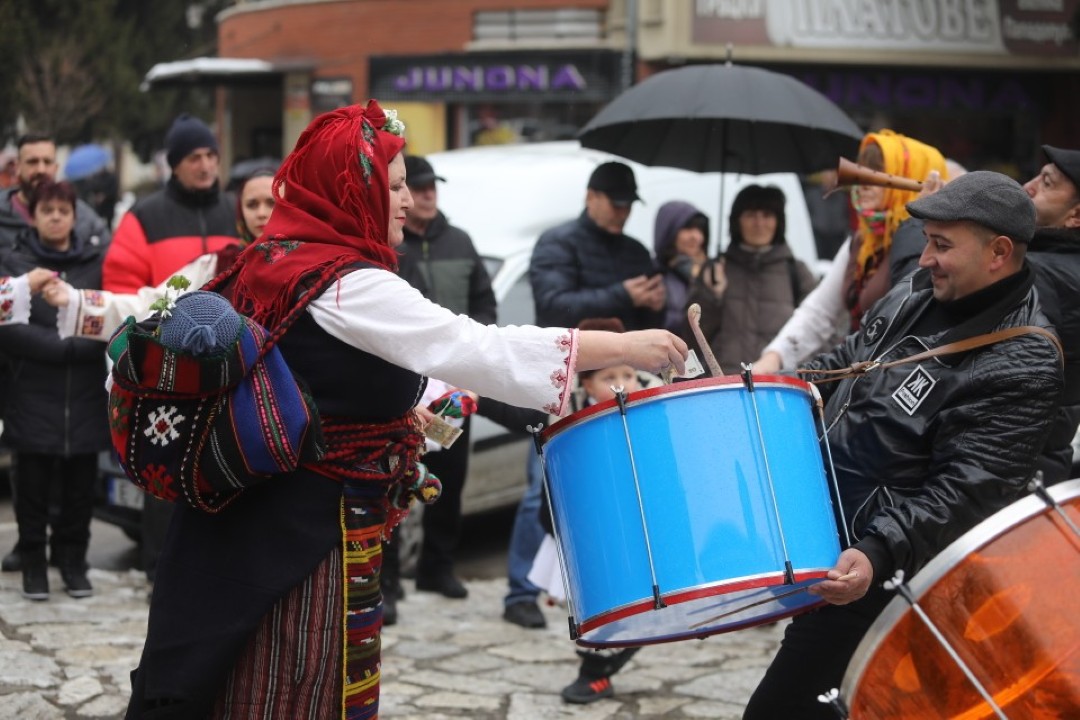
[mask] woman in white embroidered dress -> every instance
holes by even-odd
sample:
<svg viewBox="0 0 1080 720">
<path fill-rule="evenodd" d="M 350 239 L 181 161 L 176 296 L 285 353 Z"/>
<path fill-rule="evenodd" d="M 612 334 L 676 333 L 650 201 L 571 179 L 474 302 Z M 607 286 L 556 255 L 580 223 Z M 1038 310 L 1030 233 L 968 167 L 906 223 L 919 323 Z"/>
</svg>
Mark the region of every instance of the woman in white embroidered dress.
<svg viewBox="0 0 1080 720">
<path fill-rule="evenodd" d="M 0 276 L 0 325 L 13 324 L 26 324 L 29 320 L 31 296 L 38 293 L 51 281 L 58 276 L 56 272 L 42 268 L 36 268 L 20 276 Z"/>
<path fill-rule="evenodd" d="M 243 253 L 232 270 L 209 286 L 227 296 L 238 310 L 269 328 L 289 327 L 277 344 L 294 374 L 305 381 L 319 411 L 327 447 L 325 459 L 251 488 L 223 512 L 212 516 L 178 504 L 159 564 L 146 643 L 126 717 L 337 717 L 364 720 L 378 716 L 381 611 L 381 541 L 423 481 L 416 462 L 424 439 L 413 409 L 428 375 L 515 405 L 566 413 L 573 372 L 624 363 L 653 373 L 670 366 L 683 371 L 686 343 L 664 330 L 621 334 L 548 328 L 483 326 L 431 303 L 396 274 L 396 246 L 403 241 L 404 216 L 412 201 L 405 179 L 402 125 L 372 102 L 366 107 L 350 105 L 315 118 L 275 177 L 276 208 L 262 238 Z"/>
</svg>

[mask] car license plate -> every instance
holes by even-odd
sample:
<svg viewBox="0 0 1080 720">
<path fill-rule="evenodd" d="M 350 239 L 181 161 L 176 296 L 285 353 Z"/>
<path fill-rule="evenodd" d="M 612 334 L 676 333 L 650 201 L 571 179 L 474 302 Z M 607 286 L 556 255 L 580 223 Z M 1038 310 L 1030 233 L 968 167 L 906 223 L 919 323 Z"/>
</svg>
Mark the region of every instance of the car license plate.
<svg viewBox="0 0 1080 720">
<path fill-rule="evenodd" d="M 109 490 L 108 494 L 109 504 L 139 510 L 144 507 L 144 494 L 141 489 L 125 478 L 119 477 L 109 477 Z"/>
</svg>

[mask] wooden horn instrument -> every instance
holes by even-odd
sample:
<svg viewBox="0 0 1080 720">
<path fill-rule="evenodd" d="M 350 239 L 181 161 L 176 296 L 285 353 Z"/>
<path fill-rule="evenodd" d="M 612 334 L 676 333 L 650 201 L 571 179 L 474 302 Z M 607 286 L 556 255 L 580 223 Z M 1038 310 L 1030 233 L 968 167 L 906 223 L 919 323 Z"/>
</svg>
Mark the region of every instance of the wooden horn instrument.
<svg viewBox="0 0 1080 720">
<path fill-rule="evenodd" d="M 870 169 L 845 158 L 840 158 L 837 170 L 837 186 L 866 185 L 878 186 L 901 190 L 916 192 L 920 191 L 923 183 L 908 178 Z"/>
</svg>

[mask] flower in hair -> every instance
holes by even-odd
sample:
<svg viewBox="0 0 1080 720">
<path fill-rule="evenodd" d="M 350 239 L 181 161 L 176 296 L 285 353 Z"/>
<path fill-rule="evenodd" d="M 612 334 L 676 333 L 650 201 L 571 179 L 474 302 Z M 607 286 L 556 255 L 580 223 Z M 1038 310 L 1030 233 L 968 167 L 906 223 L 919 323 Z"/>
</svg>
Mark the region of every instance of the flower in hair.
<svg viewBox="0 0 1080 720">
<path fill-rule="evenodd" d="M 383 109 L 386 118 L 385 123 L 382 129 L 386 132 L 393 134 L 400 137 L 404 137 L 405 129 L 405 123 L 398 119 L 398 114 L 397 110 L 391 109 Z"/>
</svg>

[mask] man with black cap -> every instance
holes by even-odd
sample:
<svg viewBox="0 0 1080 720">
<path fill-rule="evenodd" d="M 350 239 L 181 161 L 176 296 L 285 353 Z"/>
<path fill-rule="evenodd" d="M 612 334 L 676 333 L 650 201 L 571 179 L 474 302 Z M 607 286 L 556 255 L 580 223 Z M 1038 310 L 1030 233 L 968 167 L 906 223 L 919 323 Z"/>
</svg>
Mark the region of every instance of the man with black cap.
<svg viewBox="0 0 1080 720">
<path fill-rule="evenodd" d="M 834 709 L 817 701 L 818 696 L 840 686 L 848 662 L 870 625 L 894 595 L 881 586 L 901 569 L 908 580 L 939 552 L 975 525 L 1024 496 L 1044 437 L 1059 402 L 1063 385 L 1060 349 L 1039 306 L 1032 269 L 1024 257 L 1035 228 L 1035 208 L 1020 184 L 999 173 L 976 171 L 953 180 L 936 193 L 907 204 L 911 216 L 924 220 L 926 243 L 917 273 L 869 308 L 861 329 L 832 351 L 808 363 L 807 380 L 825 380 L 827 371 L 849 369 L 861 362 L 864 371 L 843 374 L 841 381 L 818 384 L 826 403 L 825 419 L 846 531 L 839 536 L 851 540 L 825 579 L 809 590 L 827 603 L 817 610 L 796 617 L 786 630 L 782 645 L 743 715 L 748 720 L 785 717 L 835 719 Z M 982 337 L 986 344 L 969 350 L 956 349 L 951 343 L 1023 326 L 1036 328 L 1011 337 Z M 941 348 L 936 356 L 911 362 L 906 359 L 927 350 Z"/>
<path fill-rule="evenodd" d="M 489 274 L 469 235 L 451 224 L 439 209 L 436 182 L 445 182 L 425 157 L 410 155 L 405 158 L 406 181 L 413 198 L 413 206 L 407 210 L 399 268 L 400 275 L 432 301 L 458 314 L 463 314 L 482 324 L 494 324 L 496 320 L 496 301 Z M 458 544 L 461 527 L 461 499 L 468 469 L 470 418 L 465 418 L 461 434 L 451 447 L 425 456 L 425 463 L 442 481 L 442 492 L 438 502 L 424 508 L 422 519 L 423 540 L 416 570 L 417 590 L 437 592 L 449 598 L 467 598 L 467 589 L 453 572 L 453 554 Z M 395 624 L 397 617 L 396 600 L 402 597 L 397 542 L 384 545 L 383 583 L 384 593 L 384 624 Z"/>
<path fill-rule="evenodd" d="M 550 229 L 541 235 L 533 251 L 529 272 L 538 324 L 575 327 L 585 318 L 618 317 L 628 330 L 662 327 L 666 299 L 663 278 L 657 271 L 648 250 L 641 242 L 623 233 L 633 202 L 639 200 L 634 172 L 627 164 L 612 161 L 598 165 L 588 180 L 584 212 L 576 219 Z"/>
<path fill-rule="evenodd" d="M 175 119 L 165 137 L 166 158 L 173 172 L 165 187 L 139 200 L 121 219 L 103 265 L 103 290 L 121 293 L 134 293 L 145 287 L 159 285 L 180 269 L 200 256 L 239 244 L 235 202 L 220 190 L 218 144 L 209 127 L 199 119 L 184 112 Z M 173 505 L 146 495 L 142 517 L 142 545 L 143 567 L 152 582 L 158 557 Z"/>
<path fill-rule="evenodd" d="M 185 113 L 175 119 L 165 137 L 166 158 L 173 172 L 164 188 L 141 199 L 121 219 L 103 268 L 104 289 L 114 292 L 133 293 L 146 286 L 155 286 L 165 281 L 180 268 L 202 255 L 239 243 L 234 204 L 220 189 L 218 143 L 210 129 L 202 120 Z"/>
<path fill-rule="evenodd" d="M 1062 482 L 1074 476 L 1072 442 L 1080 422 L 1080 151 L 1044 145 L 1042 149 L 1047 161 L 1036 175 L 1023 186 L 1035 207 L 1037 228 L 1027 250 L 1027 258 L 1035 274 L 1035 284 L 1041 306 L 1060 338 L 1065 355 L 1065 393 L 1038 460 L 1045 484 Z M 913 271 L 922 245 L 920 220 L 911 219 L 894 236 L 892 278 L 895 284 Z"/>
</svg>

